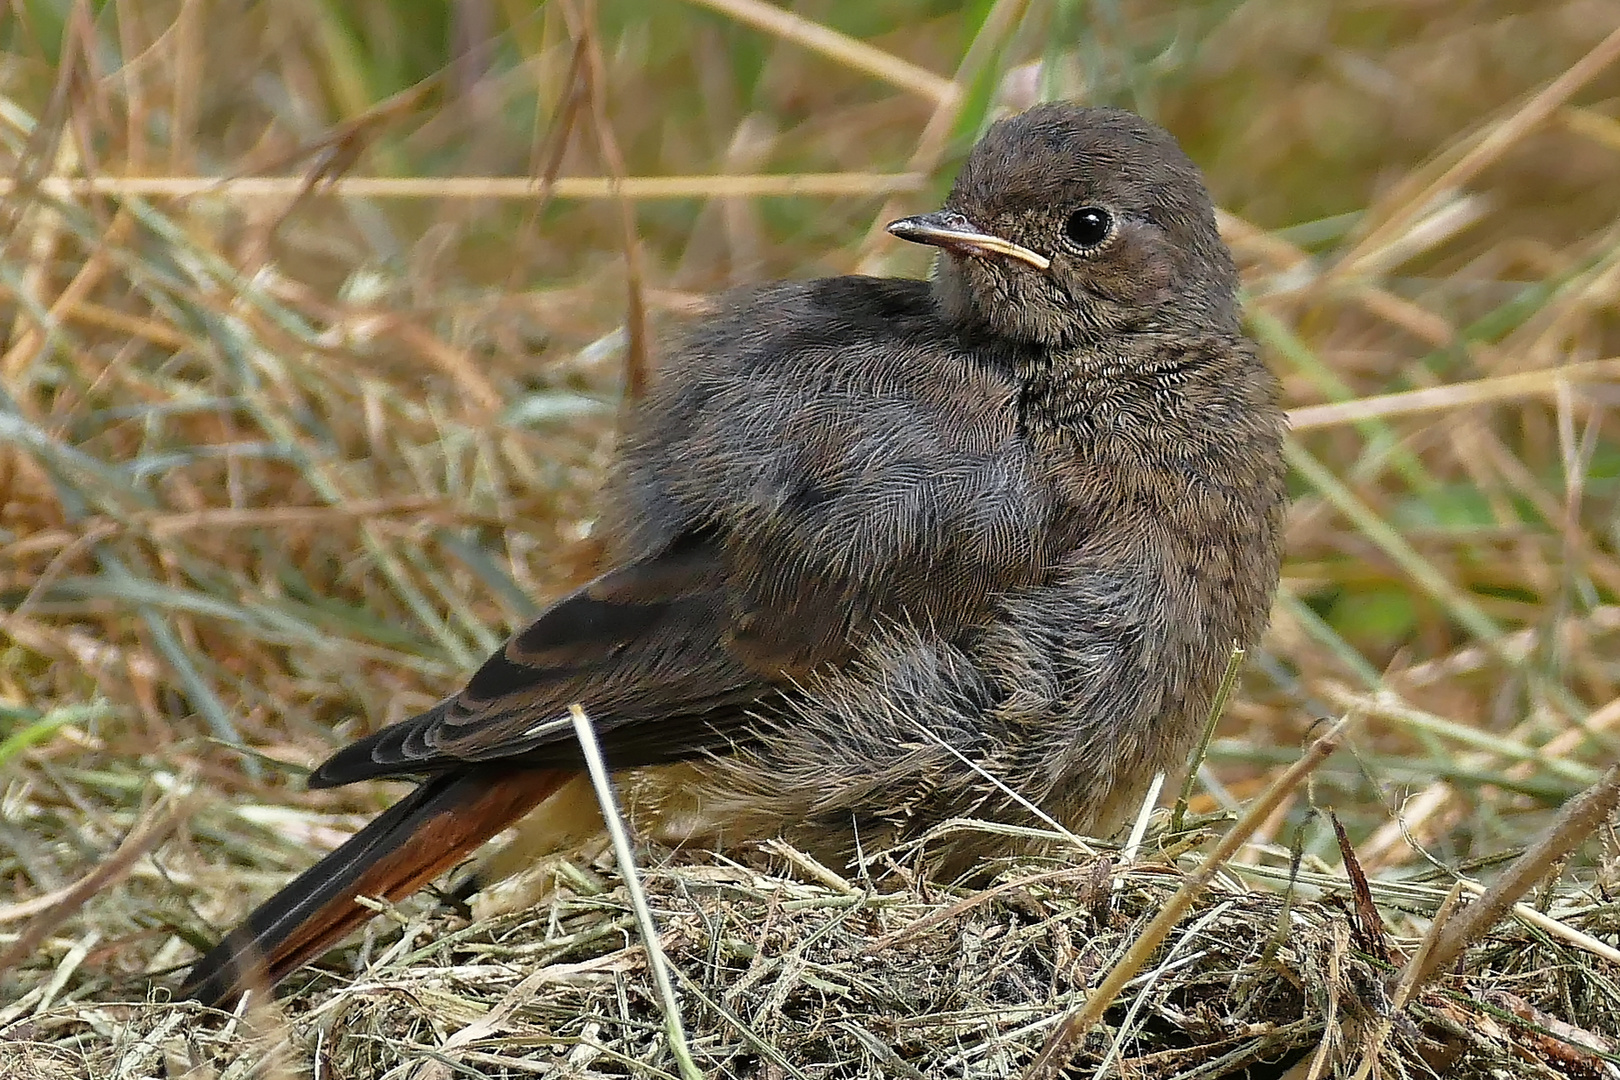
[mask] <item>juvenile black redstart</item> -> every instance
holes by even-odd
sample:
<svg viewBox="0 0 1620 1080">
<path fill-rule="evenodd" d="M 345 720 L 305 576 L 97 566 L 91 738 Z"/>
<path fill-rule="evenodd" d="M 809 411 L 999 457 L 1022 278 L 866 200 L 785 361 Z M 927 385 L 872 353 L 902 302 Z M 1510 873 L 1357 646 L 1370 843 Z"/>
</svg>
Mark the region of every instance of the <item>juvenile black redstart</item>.
<svg viewBox="0 0 1620 1080">
<path fill-rule="evenodd" d="M 691 332 L 630 418 L 607 499 L 610 570 L 547 609 L 440 706 L 343 747 L 311 775 L 312 787 L 412 776 L 421 786 L 265 903 L 193 967 L 185 992 L 213 1002 L 278 978 L 337 942 L 370 915 L 355 896 L 405 897 L 569 784 L 582 767 L 568 706 L 578 702 L 593 720 L 611 766 L 621 770 L 683 762 L 681 799 L 723 837 L 783 837 L 830 858 L 911 836 L 955 816 L 1029 822 L 1029 812 L 986 774 L 1074 830 L 1111 829 L 1156 773 L 1180 765 L 1235 644 L 1251 645 L 1262 631 L 1278 576 L 1285 497 L 1279 388 L 1239 329 L 1235 270 L 1199 172 L 1166 132 L 1126 111 L 1049 103 L 996 124 L 970 154 L 942 210 L 892 222 L 891 234 L 941 249 L 932 281 L 847 277 L 766 285 L 736 293 Z M 969 832 L 940 839 L 939 857 L 957 868 L 1007 840 Z"/>
</svg>

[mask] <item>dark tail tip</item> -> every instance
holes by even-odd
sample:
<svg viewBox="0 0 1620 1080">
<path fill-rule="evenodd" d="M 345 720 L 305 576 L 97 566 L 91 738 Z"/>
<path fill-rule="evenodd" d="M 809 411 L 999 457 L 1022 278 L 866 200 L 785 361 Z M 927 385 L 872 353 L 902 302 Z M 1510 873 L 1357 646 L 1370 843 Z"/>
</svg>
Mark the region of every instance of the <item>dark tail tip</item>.
<svg viewBox="0 0 1620 1080">
<path fill-rule="evenodd" d="M 224 938 L 192 967 L 178 991 L 178 999 L 195 1001 L 216 1008 L 229 1008 L 246 990 L 262 991 L 267 996 L 274 981 L 257 946 L 255 934 L 251 927 L 245 925 L 233 931 Z"/>
</svg>

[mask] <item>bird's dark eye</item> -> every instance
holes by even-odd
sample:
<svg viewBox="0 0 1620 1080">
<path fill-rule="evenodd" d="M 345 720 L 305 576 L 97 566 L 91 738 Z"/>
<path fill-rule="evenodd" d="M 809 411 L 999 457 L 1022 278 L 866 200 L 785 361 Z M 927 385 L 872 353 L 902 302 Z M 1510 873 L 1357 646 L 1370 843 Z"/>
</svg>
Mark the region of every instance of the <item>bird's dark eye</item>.
<svg viewBox="0 0 1620 1080">
<path fill-rule="evenodd" d="M 1104 242 L 1110 235 L 1112 228 L 1112 219 L 1107 211 L 1099 207 L 1087 206 L 1077 210 L 1070 215 L 1065 226 L 1066 237 L 1073 243 L 1082 248 L 1092 248 Z"/>
</svg>

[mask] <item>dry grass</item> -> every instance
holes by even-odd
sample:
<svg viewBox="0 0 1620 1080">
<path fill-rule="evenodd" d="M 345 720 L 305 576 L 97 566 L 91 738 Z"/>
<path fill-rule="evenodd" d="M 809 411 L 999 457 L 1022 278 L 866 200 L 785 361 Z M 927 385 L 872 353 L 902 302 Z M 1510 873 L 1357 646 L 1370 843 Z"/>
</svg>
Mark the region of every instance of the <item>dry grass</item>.
<svg viewBox="0 0 1620 1080">
<path fill-rule="evenodd" d="M 647 874 L 646 882 L 676 979 L 693 1054 L 706 1076 L 1013 1076 L 1164 901 L 1174 882 L 1161 870 L 1129 871 L 1113 890 L 1109 865 L 1081 859 L 1060 868 L 1019 866 L 984 893 L 907 888 L 835 890 L 791 875 L 688 860 Z M 54 1007 L 10 1028 L 15 1054 L 68 1063 L 86 1076 L 146 1076 L 201 1067 L 224 1077 L 258 1075 L 384 1076 L 676 1075 L 624 888 L 610 878 L 583 882 L 540 909 L 472 924 L 441 913 L 407 919 L 400 939 L 376 946 L 360 970 L 295 978 L 286 1004 L 222 1023 L 192 1007 L 111 999 Z M 1329 904 L 1289 904 L 1282 895 L 1222 881 L 1201 896 L 1177 933 L 1109 1015 L 1109 1036 L 1093 1035 L 1075 1056 L 1073 1076 L 1092 1076 L 1107 1057 L 1120 1075 L 1146 1077 L 1243 1075 L 1238 1069 L 1312 1051 L 1329 1028 L 1352 1066 L 1372 1046 L 1392 965 L 1362 950 L 1342 909 Z M 1562 1076 L 1534 1064 L 1551 1016 L 1591 1020 L 1614 1006 L 1614 982 L 1562 942 L 1510 925 L 1480 944 L 1468 961 L 1492 974 L 1454 977 L 1417 997 L 1382 1048 L 1385 1066 L 1413 1074 L 1411 1062 L 1451 1062 L 1465 1075 Z M 1405 904 L 1438 904 L 1444 887 L 1407 888 Z M 1620 926 L 1612 907 L 1573 916 L 1586 925 Z"/>
<path fill-rule="evenodd" d="M 1620 394 L 1620 20 L 1607 0 L 1119 3 L 806 0 L 787 23 L 742 0 L 292 4 L 246 7 L 118 0 L 102 7 L 17 3 L 0 23 L 0 329 L 0 876 L 0 952 L 35 946 L 0 976 L 0 1052 L 46 1075 L 142 1076 L 208 1059 L 229 1075 L 382 1075 L 672 1072 L 619 882 L 601 866 L 571 869 L 547 906 L 430 940 L 456 917 L 418 904 L 287 1001 L 221 1027 L 148 997 L 147 984 L 382 805 L 384 791 L 303 792 L 299 773 L 344 738 L 430 705 L 523 618 L 590 567 L 592 506 L 624 384 L 657 360 L 657 332 L 733 281 L 851 271 L 921 274 L 926 256 L 873 236 L 875 221 L 937 201 L 959 155 L 998 108 L 1060 93 L 1135 106 L 1167 124 L 1206 168 L 1248 288 L 1250 322 L 1296 409 L 1290 554 L 1272 628 L 1212 744 L 1196 811 L 1235 810 L 1297 758 L 1317 717 L 1352 713 L 1348 746 L 1281 801 L 1106 1017 L 1123 1075 L 1211 1077 L 1291 1048 L 1311 1053 L 1297 1075 L 1354 1075 L 1379 1037 L 1384 1073 L 1463 1075 L 1615 1075 L 1615 1048 L 1559 1066 L 1558 1046 L 1620 1031 L 1620 965 L 1558 935 L 1566 926 L 1612 942 L 1620 924 L 1614 819 L 1567 853 L 1555 880 L 1396 1013 L 1387 997 L 1458 877 L 1486 882 L 1615 760 L 1620 738 Z M 1202 837 L 1158 831 L 1116 891 L 1093 862 L 1005 870 L 1021 886 L 976 895 L 889 877 L 838 887 L 772 855 L 749 867 L 684 858 L 647 877 L 699 1064 L 725 1075 L 1006 1075 L 1020 1071 L 1192 865 Z M 1327 809 L 1344 823 L 1390 937 L 1366 940 Z M 1074 1075 L 1098 1075 L 1106 1044 L 1093 1033 Z M 949 910 L 904 942 L 868 950 L 905 926 Z"/>
</svg>

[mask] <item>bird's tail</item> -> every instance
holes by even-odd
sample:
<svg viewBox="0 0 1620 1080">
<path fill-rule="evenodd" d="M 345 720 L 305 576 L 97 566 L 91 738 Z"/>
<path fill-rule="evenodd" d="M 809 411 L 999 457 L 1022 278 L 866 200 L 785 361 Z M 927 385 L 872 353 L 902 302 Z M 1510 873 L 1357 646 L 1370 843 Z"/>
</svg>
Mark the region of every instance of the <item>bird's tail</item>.
<svg viewBox="0 0 1620 1080">
<path fill-rule="evenodd" d="M 358 896 L 378 896 L 393 902 L 415 892 L 546 799 L 573 775 L 567 771 L 491 770 L 460 773 L 429 779 L 264 903 L 194 965 L 181 989 L 182 996 L 222 1006 L 248 988 L 271 987 L 289 972 L 333 946 L 373 914 L 354 900 Z"/>
</svg>

